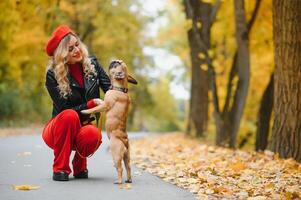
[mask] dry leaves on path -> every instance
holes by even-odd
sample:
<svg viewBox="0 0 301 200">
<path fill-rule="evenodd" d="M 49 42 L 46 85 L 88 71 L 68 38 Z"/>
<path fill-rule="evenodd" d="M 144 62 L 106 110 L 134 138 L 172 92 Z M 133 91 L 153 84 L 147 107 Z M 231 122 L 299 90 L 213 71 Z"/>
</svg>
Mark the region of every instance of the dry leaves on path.
<svg viewBox="0 0 301 200">
<path fill-rule="evenodd" d="M 40 134 L 42 133 L 43 127 L 39 125 L 35 125 L 37 126 L 32 126 L 20 128 L 15 128 L 11 127 L 5 128 L 0 128 L 0 139 L 1 137 L 14 136 L 27 135 Z"/>
<path fill-rule="evenodd" d="M 284 160 L 279 158 L 273 152 L 267 151 L 260 153 L 253 151 L 248 152 L 239 150 L 235 150 L 202 144 L 195 140 L 188 138 L 181 134 L 170 134 L 131 141 L 132 161 L 136 166 L 162 178 L 163 180 L 174 184 L 196 194 L 199 199 L 246 199 L 250 200 L 259 199 L 301 199 L 301 165 L 291 159 Z"/>
</svg>

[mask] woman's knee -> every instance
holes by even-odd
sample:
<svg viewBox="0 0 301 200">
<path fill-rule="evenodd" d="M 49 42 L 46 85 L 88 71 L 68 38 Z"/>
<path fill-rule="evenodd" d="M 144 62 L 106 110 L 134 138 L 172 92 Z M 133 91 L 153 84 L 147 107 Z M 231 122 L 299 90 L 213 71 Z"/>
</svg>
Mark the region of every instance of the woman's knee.
<svg viewBox="0 0 301 200">
<path fill-rule="evenodd" d="M 81 127 L 80 120 L 78 115 L 77 112 L 71 109 L 68 109 L 61 112 L 61 113 L 54 118 L 54 122 L 52 128 L 53 137 L 56 138 L 55 140 L 63 139 L 69 135 L 71 135 L 73 140 L 76 135 L 79 131 Z"/>
<path fill-rule="evenodd" d="M 63 111 L 58 115 L 60 116 L 58 116 L 60 121 L 63 123 L 67 122 L 70 123 L 80 123 L 80 119 L 78 113 L 75 111 L 71 109 L 67 109 Z"/>
<path fill-rule="evenodd" d="M 101 133 L 95 126 L 91 125 L 87 125 L 83 127 L 82 127 L 76 137 L 76 141 L 75 144 L 78 151 L 85 156 L 88 156 L 96 151 L 101 144 L 102 142 L 102 135 Z"/>
</svg>

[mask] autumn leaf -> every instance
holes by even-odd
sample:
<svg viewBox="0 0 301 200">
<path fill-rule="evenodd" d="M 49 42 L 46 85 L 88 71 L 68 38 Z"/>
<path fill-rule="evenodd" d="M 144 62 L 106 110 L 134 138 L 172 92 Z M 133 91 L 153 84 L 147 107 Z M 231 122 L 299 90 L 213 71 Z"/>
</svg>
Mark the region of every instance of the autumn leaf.
<svg viewBox="0 0 301 200">
<path fill-rule="evenodd" d="M 128 190 L 132 188 L 131 184 L 127 183 L 125 184 L 121 184 L 119 185 L 119 189 L 124 189 Z"/>
<path fill-rule="evenodd" d="M 32 155 L 32 153 L 28 151 L 26 151 L 24 152 L 16 154 L 19 156 L 28 156 Z"/>
<path fill-rule="evenodd" d="M 207 71 L 208 69 L 208 65 L 206 64 L 201 64 L 200 67 L 202 70 Z"/>
<path fill-rule="evenodd" d="M 198 54 L 198 57 L 202 60 L 206 59 L 205 58 L 205 54 L 201 52 L 201 53 Z"/>
<path fill-rule="evenodd" d="M 242 170 L 246 169 L 246 165 L 240 161 L 237 162 L 229 167 L 233 170 L 233 171 L 238 172 Z"/>
<path fill-rule="evenodd" d="M 40 186 L 28 185 L 15 185 L 13 186 L 14 190 L 36 190 L 40 188 Z"/>
<path fill-rule="evenodd" d="M 186 31 L 187 29 L 187 31 L 191 29 L 192 28 L 192 24 L 193 24 L 191 19 L 187 19 L 185 22 L 184 27 Z"/>
<path fill-rule="evenodd" d="M 208 55 L 212 58 L 214 54 L 214 52 L 211 48 L 209 51 L 208 49 Z"/>
<path fill-rule="evenodd" d="M 201 0 L 203 3 L 207 3 L 211 4 L 212 2 L 212 0 Z"/>
</svg>

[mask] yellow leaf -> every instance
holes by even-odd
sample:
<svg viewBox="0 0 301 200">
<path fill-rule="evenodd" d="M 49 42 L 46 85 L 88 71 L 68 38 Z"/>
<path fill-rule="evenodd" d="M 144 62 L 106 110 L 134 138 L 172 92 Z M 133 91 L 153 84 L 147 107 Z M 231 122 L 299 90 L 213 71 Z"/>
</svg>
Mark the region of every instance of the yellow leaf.
<svg viewBox="0 0 301 200">
<path fill-rule="evenodd" d="M 184 28 L 185 26 L 185 30 L 187 30 L 187 31 L 191 29 L 192 27 L 192 19 L 188 19 L 185 21 Z"/>
<path fill-rule="evenodd" d="M 127 190 L 131 189 L 131 184 L 127 184 L 129 183 L 125 184 L 121 184 L 119 185 L 119 189 L 127 189 Z"/>
<path fill-rule="evenodd" d="M 212 63 L 213 66 L 216 67 L 219 65 L 218 61 L 216 60 L 215 59 Z"/>
<path fill-rule="evenodd" d="M 30 156 L 31 154 L 32 153 L 27 151 L 25 152 L 19 153 L 16 155 L 21 156 Z"/>
<path fill-rule="evenodd" d="M 201 29 L 202 25 L 202 24 L 199 20 L 197 23 L 197 28 L 200 29 Z"/>
<path fill-rule="evenodd" d="M 200 66 L 202 70 L 207 71 L 208 69 L 208 65 L 206 64 L 201 64 Z"/>
<path fill-rule="evenodd" d="M 213 194 L 214 192 L 215 191 L 209 188 L 207 189 L 206 189 L 205 193 L 208 194 Z"/>
<path fill-rule="evenodd" d="M 201 53 L 198 54 L 198 57 L 203 60 L 204 58 L 205 60 L 205 54 L 201 52 Z"/>
<path fill-rule="evenodd" d="M 207 3 L 211 4 L 212 2 L 212 0 L 201 0 L 203 3 Z"/>
<path fill-rule="evenodd" d="M 40 188 L 40 186 L 28 185 L 14 185 L 13 188 L 14 186 L 14 190 L 36 190 Z"/>
<path fill-rule="evenodd" d="M 131 189 L 131 184 L 125 184 L 124 189 Z"/>
<path fill-rule="evenodd" d="M 228 191 L 228 189 L 222 186 L 217 186 L 219 187 L 216 187 L 213 189 L 215 193 L 227 193 Z"/>
<path fill-rule="evenodd" d="M 211 48 L 211 50 L 208 50 L 208 55 L 212 58 L 214 54 L 214 52 Z"/>
<path fill-rule="evenodd" d="M 265 188 L 270 189 L 270 188 L 274 188 L 275 187 L 273 183 L 267 183 L 269 184 L 265 185 Z"/>
<path fill-rule="evenodd" d="M 246 169 L 246 165 L 243 163 L 239 161 L 229 167 L 231 168 L 231 169 L 236 172 L 236 171 L 240 171 Z"/>
</svg>

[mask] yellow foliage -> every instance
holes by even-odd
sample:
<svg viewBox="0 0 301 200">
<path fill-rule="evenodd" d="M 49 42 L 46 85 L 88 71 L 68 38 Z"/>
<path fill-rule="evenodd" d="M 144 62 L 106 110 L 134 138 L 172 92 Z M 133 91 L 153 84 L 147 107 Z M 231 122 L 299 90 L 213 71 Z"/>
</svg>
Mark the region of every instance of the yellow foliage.
<svg viewBox="0 0 301 200">
<path fill-rule="evenodd" d="M 204 64 L 201 64 L 200 67 L 202 70 L 207 71 L 208 70 L 208 66 L 205 62 Z"/>
<path fill-rule="evenodd" d="M 272 34 L 272 1 L 262 1 L 257 17 L 249 36 L 250 52 L 250 74 L 251 74 L 249 87 L 249 91 L 243 117 L 242 117 L 239 135 L 244 135 L 248 132 L 255 133 L 256 127 L 256 121 L 257 113 L 262 94 L 267 85 L 274 67 L 273 39 Z M 227 92 L 226 88 L 230 71 L 233 61 L 234 54 L 236 50 L 235 25 L 233 0 L 222 1 L 221 5 L 211 31 L 211 45 L 212 49 L 208 52 L 209 56 L 213 59 L 213 63 L 216 73 L 218 92 L 220 107 L 224 105 Z M 179 56 L 184 61 L 186 69 L 189 71 L 190 61 L 189 49 L 187 39 L 187 28 L 190 29 L 192 22 L 185 19 L 185 15 L 179 15 L 179 11 L 184 14 L 183 5 L 176 1 L 171 1 L 169 6 L 177 9 L 168 8 L 167 11 L 171 26 L 162 28 L 165 37 L 160 42 L 164 44 L 168 43 L 168 47 L 178 45 L 178 41 L 182 41 L 186 43 L 176 48 L 168 48 Z M 256 2 L 251 0 L 246 0 L 245 3 L 247 21 L 250 20 Z M 216 1 L 209 0 L 204 2 L 214 4 Z M 202 64 L 201 68 L 207 71 L 207 66 Z M 197 56 L 201 59 L 205 59 L 202 53 Z M 173 34 L 169 30 L 177 30 L 177 34 Z M 237 84 L 237 76 L 233 82 Z M 209 110 L 213 110 L 211 103 Z M 178 30 L 182 27 L 182 31 Z M 169 38 L 172 36 L 172 40 Z"/>
<path fill-rule="evenodd" d="M 213 0 L 199 0 L 205 3 L 209 3 L 209 4 L 213 3 Z"/>
<path fill-rule="evenodd" d="M 198 57 L 203 60 L 204 58 L 205 60 L 205 54 L 201 52 L 201 53 L 198 54 Z"/>
<path fill-rule="evenodd" d="M 132 3 L 139 5 L 136 0 L 122 1 L 113 6 L 111 1 L 94 0 L 88 1 L 69 1 L 65 0 L 57 1 L 40 0 L 24 1 L 13 1 L 5 0 L 0 2 L 0 20 L 1 24 L 0 29 L 0 53 L 1 57 L 0 62 L 0 118 L 9 116 L 13 117 L 19 114 L 25 114 L 30 117 L 35 111 L 40 119 L 42 114 L 47 120 L 50 116 L 51 100 L 45 89 L 45 75 L 48 58 L 45 52 L 45 45 L 53 30 L 60 24 L 67 24 L 74 30 L 88 47 L 90 54 L 96 55 L 103 66 L 105 70 L 111 59 L 116 58 L 123 59 L 128 65 L 133 76 L 137 68 L 143 67 L 146 61 L 142 52 L 145 37 L 142 32 L 145 17 L 140 14 L 140 9 L 136 12 L 130 11 L 129 8 Z M 15 103 L 20 100 L 23 104 Z M 139 79 L 145 79 L 142 75 Z"/>
<path fill-rule="evenodd" d="M 199 20 L 197 23 L 197 28 L 200 29 L 202 28 L 202 24 Z"/>
<path fill-rule="evenodd" d="M 192 24 L 192 19 L 187 19 L 185 22 L 184 27 L 186 31 L 188 31 L 192 28 L 193 22 Z"/>
</svg>

